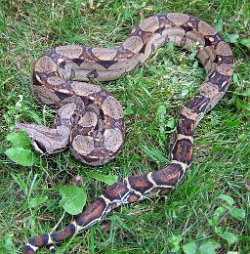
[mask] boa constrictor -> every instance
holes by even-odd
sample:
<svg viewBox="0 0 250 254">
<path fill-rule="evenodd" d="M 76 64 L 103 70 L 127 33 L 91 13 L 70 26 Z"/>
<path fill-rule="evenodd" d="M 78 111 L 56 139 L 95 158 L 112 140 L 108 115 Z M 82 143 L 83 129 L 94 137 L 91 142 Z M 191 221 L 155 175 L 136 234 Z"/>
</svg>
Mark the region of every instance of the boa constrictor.
<svg viewBox="0 0 250 254">
<path fill-rule="evenodd" d="M 107 91 L 97 86 L 83 82 L 94 79 L 100 81 L 114 80 L 127 73 L 143 62 L 159 47 L 169 42 L 186 49 L 190 49 L 196 47 L 197 57 L 206 70 L 207 76 L 194 98 L 185 105 L 180 112 L 177 128 L 176 138 L 171 150 L 171 162 L 162 169 L 158 171 L 131 176 L 115 183 L 110 187 L 87 208 L 81 215 L 62 230 L 37 236 L 28 240 L 24 248 L 24 254 L 33 254 L 39 247 L 46 246 L 50 247 L 51 252 L 55 252 L 54 243 L 61 242 L 87 229 L 99 221 L 113 209 L 124 204 L 140 201 L 160 195 L 165 195 L 175 188 L 183 177 L 192 160 L 193 148 L 193 133 L 196 126 L 206 113 L 212 109 L 225 94 L 231 82 L 233 72 L 232 68 L 233 56 L 229 46 L 214 28 L 198 18 L 186 14 L 174 13 L 152 16 L 142 21 L 125 41 L 118 48 L 101 48 L 82 46 L 60 46 L 50 50 L 39 58 L 34 67 L 33 76 L 34 90 L 40 100 L 47 105 L 59 108 L 55 121 L 55 129 L 29 124 L 17 124 L 16 129 L 24 129 L 31 138 L 36 149 L 42 152 L 54 153 L 63 149 L 69 144 L 71 151 L 77 159 L 90 165 L 100 165 L 113 159 L 123 144 L 124 136 L 124 124 L 122 108 L 116 99 Z"/>
</svg>

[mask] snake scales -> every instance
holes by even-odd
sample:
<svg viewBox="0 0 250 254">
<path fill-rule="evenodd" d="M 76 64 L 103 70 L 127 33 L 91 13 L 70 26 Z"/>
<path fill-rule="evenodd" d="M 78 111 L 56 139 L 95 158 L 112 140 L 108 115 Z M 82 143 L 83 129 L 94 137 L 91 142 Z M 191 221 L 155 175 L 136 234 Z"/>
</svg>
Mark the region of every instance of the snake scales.
<svg viewBox="0 0 250 254">
<path fill-rule="evenodd" d="M 214 28 L 198 18 L 186 14 L 174 13 L 152 16 L 142 21 L 125 41 L 118 48 L 99 48 L 83 46 L 60 46 L 50 50 L 39 58 L 34 66 L 33 75 L 34 92 L 43 103 L 53 107 L 59 108 L 55 121 L 55 128 L 51 129 L 39 125 L 16 123 L 16 129 L 24 129 L 31 138 L 35 148 L 41 152 L 50 154 L 63 150 L 68 144 L 75 158 L 90 165 L 100 165 L 113 159 L 123 144 L 124 138 L 124 122 L 121 104 L 107 91 L 97 86 L 85 82 L 93 79 L 100 81 L 114 80 L 127 73 L 143 62 L 159 47 L 169 42 L 186 49 L 196 48 L 196 55 L 207 72 L 206 79 L 193 99 L 186 104 L 180 112 L 177 128 L 176 138 L 171 150 L 171 162 L 161 170 L 128 177 L 115 183 L 110 187 L 87 208 L 79 217 L 62 230 L 37 236 L 29 240 L 24 247 L 24 254 L 32 254 L 40 247 L 49 245 L 51 252 L 55 252 L 54 243 L 61 242 L 99 222 L 111 210 L 123 204 L 131 203 L 160 195 L 165 195 L 175 188 L 184 175 L 191 163 L 193 151 L 193 133 L 196 126 L 206 113 L 212 109 L 225 94 L 231 82 L 233 72 L 232 68 L 233 56 L 229 46 Z"/>
</svg>

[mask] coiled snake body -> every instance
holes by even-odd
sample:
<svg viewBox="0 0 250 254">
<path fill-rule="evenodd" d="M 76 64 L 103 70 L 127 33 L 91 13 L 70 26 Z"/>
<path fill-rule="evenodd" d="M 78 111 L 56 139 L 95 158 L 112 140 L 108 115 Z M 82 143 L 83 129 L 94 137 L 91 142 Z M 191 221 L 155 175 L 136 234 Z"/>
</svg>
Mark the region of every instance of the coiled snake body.
<svg viewBox="0 0 250 254">
<path fill-rule="evenodd" d="M 31 138 L 36 149 L 42 152 L 55 153 L 65 148 L 68 144 L 74 156 L 82 162 L 92 165 L 100 165 L 113 159 L 123 144 L 124 136 L 124 125 L 122 108 L 116 99 L 107 91 L 97 86 L 83 82 L 93 79 L 101 81 L 114 80 L 127 73 L 146 60 L 154 50 L 169 42 L 186 49 L 192 48 L 196 45 L 197 57 L 206 70 L 207 76 L 194 98 L 185 105 L 180 112 L 177 128 L 176 138 L 171 150 L 171 162 L 161 170 L 128 177 L 115 183 L 110 187 L 98 198 L 75 220 L 62 230 L 37 236 L 29 240 L 24 247 L 24 254 L 32 254 L 41 246 L 51 246 L 51 251 L 56 252 L 52 244 L 61 242 L 99 222 L 111 210 L 123 204 L 131 203 L 160 195 L 165 195 L 175 188 L 183 177 L 192 160 L 193 148 L 193 133 L 196 126 L 206 113 L 212 109 L 225 94 L 231 82 L 233 72 L 232 68 L 233 56 L 229 46 L 211 26 L 195 17 L 186 14 L 170 13 L 152 16 L 142 21 L 127 39 L 118 48 L 98 48 L 82 46 L 60 46 L 48 51 L 35 63 L 33 74 L 34 91 L 40 100 L 47 105 L 59 108 L 55 121 L 55 129 L 31 124 L 16 124 L 16 129 L 24 129 Z"/>
</svg>

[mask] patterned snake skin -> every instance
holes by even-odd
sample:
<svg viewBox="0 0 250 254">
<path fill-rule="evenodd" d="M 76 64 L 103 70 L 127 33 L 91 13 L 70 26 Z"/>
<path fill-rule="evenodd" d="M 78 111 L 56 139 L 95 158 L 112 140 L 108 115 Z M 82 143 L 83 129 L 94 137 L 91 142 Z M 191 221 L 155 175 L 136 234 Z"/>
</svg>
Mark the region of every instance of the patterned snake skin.
<svg viewBox="0 0 250 254">
<path fill-rule="evenodd" d="M 56 252 L 53 243 L 59 243 L 89 228 L 103 218 L 113 209 L 121 205 L 168 194 L 180 182 L 191 163 L 193 151 L 193 133 L 195 128 L 204 115 L 214 107 L 225 94 L 231 82 L 233 72 L 232 68 L 233 56 L 229 46 L 218 33 L 211 26 L 195 17 L 185 14 L 173 13 L 152 16 L 142 21 L 127 39 L 118 48 L 98 48 L 83 46 L 61 46 L 50 50 L 39 58 L 34 66 L 33 77 L 34 90 L 39 99 L 44 103 L 53 107 L 59 108 L 55 121 L 55 129 L 50 129 L 44 126 L 16 123 L 16 129 L 24 129 L 31 138 L 34 146 L 40 152 L 51 154 L 63 150 L 68 144 L 74 156 L 79 160 L 90 165 L 101 165 L 113 159 L 121 147 L 124 141 L 124 122 L 122 108 L 118 101 L 107 91 L 97 86 L 85 82 L 93 79 L 100 81 L 114 80 L 129 72 L 142 63 L 159 47 L 171 42 L 179 47 L 196 50 L 196 55 L 207 72 L 206 79 L 193 99 L 186 104 L 180 112 L 177 128 L 176 138 L 171 150 L 171 162 L 158 171 L 131 176 L 115 183 L 110 187 L 87 208 L 79 217 L 62 230 L 37 236 L 29 240 L 24 247 L 24 254 L 34 254 L 39 247 L 46 246 L 50 247 L 52 253 Z"/>
</svg>

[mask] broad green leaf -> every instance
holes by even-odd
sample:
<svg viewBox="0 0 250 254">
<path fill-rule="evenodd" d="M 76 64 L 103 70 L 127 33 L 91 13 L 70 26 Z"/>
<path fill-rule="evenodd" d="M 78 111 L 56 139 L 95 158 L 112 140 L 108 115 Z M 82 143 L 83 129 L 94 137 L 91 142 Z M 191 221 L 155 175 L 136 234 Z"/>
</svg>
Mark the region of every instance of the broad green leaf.
<svg viewBox="0 0 250 254">
<path fill-rule="evenodd" d="M 154 73 L 158 73 L 159 71 L 159 69 L 155 66 L 151 66 L 151 65 L 148 67 L 150 71 Z M 145 92 L 148 93 L 148 92 L 149 91 Z M 150 96 L 151 98 L 151 95 Z"/>
<path fill-rule="evenodd" d="M 228 244 L 231 245 L 239 241 L 238 240 L 237 234 L 236 236 L 233 232 L 227 231 L 227 230 L 223 232 L 220 229 L 219 231 L 215 233 L 221 238 L 227 241 Z"/>
<path fill-rule="evenodd" d="M 234 43 L 238 42 L 239 36 L 239 34 L 232 34 L 230 35 L 225 35 L 224 37 L 226 42 L 233 43 Z"/>
<path fill-rule="evenodd" d="M 59 185 L 57 188 L 62 197 L 59 204 L 63 207 L 65 211 L 72 215 L 76 215 L 82 212 L 84 206 L 86 202 L 86 194 L 83 189 L 76 186 L 69 186 Z"/>
<path fill-rule="evenodd" d="M 171 247 L 171 252 L 178 253 L 181 249 L 180 244 L 181 240 L 181 236 L 179 235 L 173 235 L 169 238 L 169 242 L 172 248 Z"/>
<path fill-rule="evenodd" d="M 182 245 L 182 249 L 185 254 L 196 254 L 197 252 L 197 245 L 195 241 L 190 241 L 192 242 L 184 243 L 186 244 Z"/>
<path fill-rule="evenodd" d="M 215 227 L 218 222 L 218 219 L 215 217 L 210 218 L 212 219 L 208 219 L 208 224 L 213 227 Z"/>
<path fill-rule="evenodd" d="M 29 207 L 31 207 L 35 208 L 42 204 L 43 203 L 48 199 L 48 197 L 43 195 L 40 195 L 40 196 L 33 198 L 32 197 L 29 201 Z"/>
<path fill-rule="evenodd" d="M 239 84 L 239 79 L 237 74 L 235 72 L 233 75 L 233 81 L 235 84 Z"/>
<path fill-rule="evenodd" d="M 216 234 L 221 238 L 227 241 L 228 244 L 231 245 L 237 242 L 238 242 L 238 236 L 234 234 L 234 233 L 227 230 L 223 232 L 222 231 L 220 227 L 215 227 L 214 229 Z"/>
<path fill-rule="evenodd" d="M 223 31 L 224 23 L 222 19 L 217 20 L 217 23 L 215 25 L 216 31 L 221 32 Z"/>
<path fill-rule="evenodd" d="M 189 94 L 189 90 L 186 88 L 184 88 L 181 92 L 182 97 L 184 97 Z"/>
<path fill-rule="evenodd" d="M 232 206 L 234 204 L 234 200 L 231 196 L 223 194 L 222 194 L 218 197 L 228 203 L 228 205 Z"/>
<path fill-rule="evenodd" d="M 16 253 L 15 248 L 13 242 L 14 234 L 10 232 L 10 234 L 9 232 L 5 238 L 5 244 L 4 242 L 5 251 L 8 251 L 5 253 L 9 253 L 12 254 Z"/>
<path fill-rule="evenodd" d="M 23 166 L 31 166 L 34 164 L 35 160 L 35 156 L 33 152 L 29 149 L 26 149 L 22 147 L 13 147 L 6 150 L 5 153 L 8 157 L 8 158 L 17 163 Z"/>
<path fill-rule="evenodd" d="M 157 120 L 161 123 L 163 123 L 165 121 L 166 113 L 166 107 L 164 105 L 160 105 L 157 110 L 156 115 Z"/>
<path fill-rule="evenodd" d="M 208 219 L 208 222 L 210 226 L 215 227 L 217 224 L 219 220 L 225 213 L 225 209 L 222 207 L 218 207 L 215 211 L 211 219 Z"/>
<path fill-rule="evenodd" d="M 241 40 L 240 39 L 240 43 L 247 47 L 249 50 L 250 48 L 250 38 L 246 38 Z"/>
<path fill-rule="evenodd" d="M 216 254 L 216 249 L 220 247 L 221 245 L 217 242 L 213 240 L 210 240 L 202 244 L 199 248 L 199 254 Z"/>
<path fill-rule="evenodd" d="M 218 207 L 215 211 L 213 217 L 216 217 L 217 219 L 217 220 L 222 216 L 225 214 L 225 209 L 222 207 Z"/>
<path fill-rule="evenodd" d="M 245 218 L 246 214 L 245 210 L 241 208 L 232 208 L 229 212 L 232 217 L 236 219 L 241 221 L 242 220 Z"/>
<path fill-rule="evenodd" d="M 176 246 L 172 248 L 171 249 L 171 253 L 174 253 L 179 254 L 181 251 L 181 247 L 180 246 Z"/>
<path fill-rule="evenodd" d="M 29 148 L 31 143 L 30 138 L 29 138 L 24 130 L 22 130 L 18 132 L 13 132 L 7 135 L 6 138 L 10 143 L 11 141 L 12 146 L 15 147 Z"/>
<path fill-rule="evenodd" d="M 230 251 L 228 252 L 226 253 L 228 254 L 241 254 L 238 252 Z"/>
<path fill-rule="evenodd" d="M 173 245 L 176 246 L 180 244 L 182 238 L 181 235 L 173 235 L 169 238 L 169 242 Z"/>
<path fill-rule="evenodd" d="M 168 119 L 166 125 L 168 127 L 171 129 L 173 129 L 175 126 L 175 119 L 172 117 Z"/>
<path fill-rule="evenodd" d="M 217 235 L 223 234 L 222 233 L 221 227 L 214 227 L 214 230 Z"/>
<path fill-rule="evenodd" d="M 164 105 L 160 105 L 157 110 L 156 114 L 155 118 L 156 116 L 156 119 L 159 123 L 159 130 L 160 134 L 164 136 L 165 138 L 166 133 L 164 124 L 166 120 L 166 107 Z"/>
<path fill-rule="evenodd" d="M 143 145 L 141 146 L 143 150 L 143 151 L 149 155 L 154 161 L 162 163 L 167 163 L 168 161 L 168 159 L 164 157 L 164 156 L 160 150 L 146 146 L 147 145 Z"/>
<path fill-rule="evenodd" d="M 118 180 L 118 177 L 115 175 L 106 175 L 95 172 L 91 172 L 93 173 L 88 173 L 88 175 L 98 181 L 103 182 L 108 185 L 112 185 L 114 183 Z"/>
</svg>

